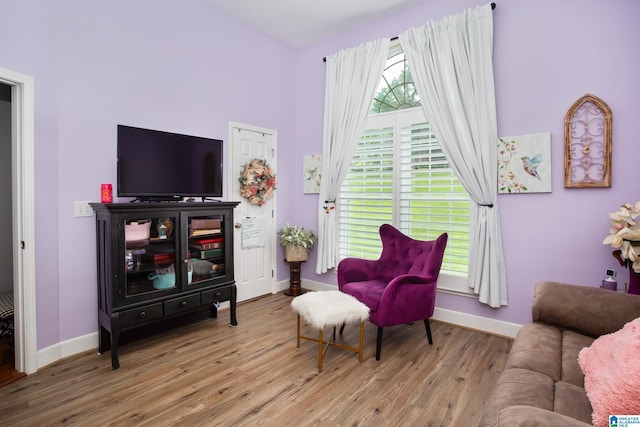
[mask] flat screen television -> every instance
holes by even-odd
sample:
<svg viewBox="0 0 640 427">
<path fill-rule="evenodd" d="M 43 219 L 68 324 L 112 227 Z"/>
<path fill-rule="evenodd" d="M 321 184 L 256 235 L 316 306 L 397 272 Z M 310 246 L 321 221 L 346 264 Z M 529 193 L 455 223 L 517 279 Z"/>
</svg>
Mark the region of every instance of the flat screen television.
<svg viewBox="0 0 640 427">
<path fill-rule="evenodd" d="M 140 128 L 122 125 L 117 125 L 117 196 L 122 197 L 133 197 L 142 201 L 178 201 L 185 197 L 222 197 L 223 140 L 214 139 Z"/>
</svg>

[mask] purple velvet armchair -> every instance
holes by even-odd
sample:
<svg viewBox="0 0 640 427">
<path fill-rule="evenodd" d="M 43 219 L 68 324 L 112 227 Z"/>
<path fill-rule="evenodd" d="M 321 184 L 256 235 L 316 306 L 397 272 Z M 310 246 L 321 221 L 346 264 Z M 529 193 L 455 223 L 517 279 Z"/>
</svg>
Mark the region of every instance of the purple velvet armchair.
<svg viewBox="0 0 640 427">
<path fill-rule="evenodd" d="M 379 230 L 383 248 L 379 260 L 369 260 L 354 258 L 346 258 L 338 264 L 338 280 L 339 290 L 356 298 L 370 308 L 370 322 L 377 326 L 376 360 L 380 360 L 383 327 L 403 324 L 420 320 L 424 321 L 429 345 L 432 341 L 429 319 L 433 314 L 435 303 L 437 282 L 448 237 L 446 233 L 441 234 L 435 241 L 421 241 L 410 238 L 389 224 L 383 224 Z"/>
</svg>

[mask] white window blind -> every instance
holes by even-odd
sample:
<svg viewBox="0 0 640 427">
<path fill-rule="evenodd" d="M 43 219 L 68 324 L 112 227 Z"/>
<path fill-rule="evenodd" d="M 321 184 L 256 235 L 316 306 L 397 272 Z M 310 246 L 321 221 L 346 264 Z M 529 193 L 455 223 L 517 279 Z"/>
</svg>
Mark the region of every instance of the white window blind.
<svg viewBox="0 0 640 427">
<path fill-rule="evenodd" d="M 342 257 L 348 256 L 372 259 L 377 258 L 381 251 L 378 229 L 381 223 L 386 222 L 391 223 L 393 219 L 394 153 L 393 141 L 394 137 L 394 128 L 370 129 L 366 130 L 361 138 L 349 171 L 342 185 L 340 195 L 340 253 Z"/>
<path fill-rule="evenodd" d="M 449 237 L 442 269 L 443 274 L 467 276 L 468 249 L 469 197 L 451 169 L 420 107 L 372 115 L 368 118 L 367 129 L 361 138 L 349 171 L 343 183 L 340 194 L 340 207 L 339 248 L 341 257 L 354 257 L 377 259 L 382 251 L 378 232 L 379 226 L 384 223 L 392 224 L 409 236 L 423 240 L 432 240 L 445 231 Z"/>
<path fill-rule="evenodd" d="M 450 167 L 428 123 L 417 123 L 401 128 L 400 146 L 399 229 L 413 238 L 423 240 L 433 240 L 444 232 L 448 233 L 447 251 L 443 263 L 442 271 L 466 275 L 468 259 L 468 237 L 469 197 Z"/>
</svg>

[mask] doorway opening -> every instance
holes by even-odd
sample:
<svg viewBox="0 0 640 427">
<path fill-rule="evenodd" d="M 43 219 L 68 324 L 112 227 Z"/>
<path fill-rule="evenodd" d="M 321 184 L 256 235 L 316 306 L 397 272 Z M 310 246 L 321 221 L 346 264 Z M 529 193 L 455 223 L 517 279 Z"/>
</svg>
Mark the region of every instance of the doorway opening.
<svg viewBox="0 0 640 427">
<path fill-rule="evenodd" d="M 11 177 L 12 205 L 11 210 L 12 260 L 14 307 L 14 338 L 15 364 L 16 370 L 29 374 L 37 371 L 37 347 L 35 293 L 35 225 L 34 202 L 35 198 L 34 181 L 35 176 L 34 157 L 34 86 L 32 77 L 0 68 L 0 83 L 10 87 L 11 167 Z"/>
</svg>

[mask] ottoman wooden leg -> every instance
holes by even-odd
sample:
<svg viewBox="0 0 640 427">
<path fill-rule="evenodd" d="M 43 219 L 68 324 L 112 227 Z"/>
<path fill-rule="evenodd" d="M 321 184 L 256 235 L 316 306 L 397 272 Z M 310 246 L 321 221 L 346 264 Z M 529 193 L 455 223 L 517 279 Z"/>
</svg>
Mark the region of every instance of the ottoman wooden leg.
<svg viewBox="0 0 640 427">
<path fill-rule="evenodd" d="M 323 348 L 323 330 L 319 328 L 319 336 L 318 343 L 319 347 L 318 354 L 318 370 L 320 374 L 322 371 Z"/>
<path fill-rule="evenodd" d="M 300 335 L 301 330 L 300 319 L 300 315 L 298 315 L 297 318 L 297 346 L 299 349 L 300 345 Z"/>
<path fill-rule="evenodd" d="M 364 331 L 364 322 L 361 322 L 360 327 L 360 334 L 359 353 L 359 362 L 361 363 L 363 359 L 363 351 Z"/>
</svg>

